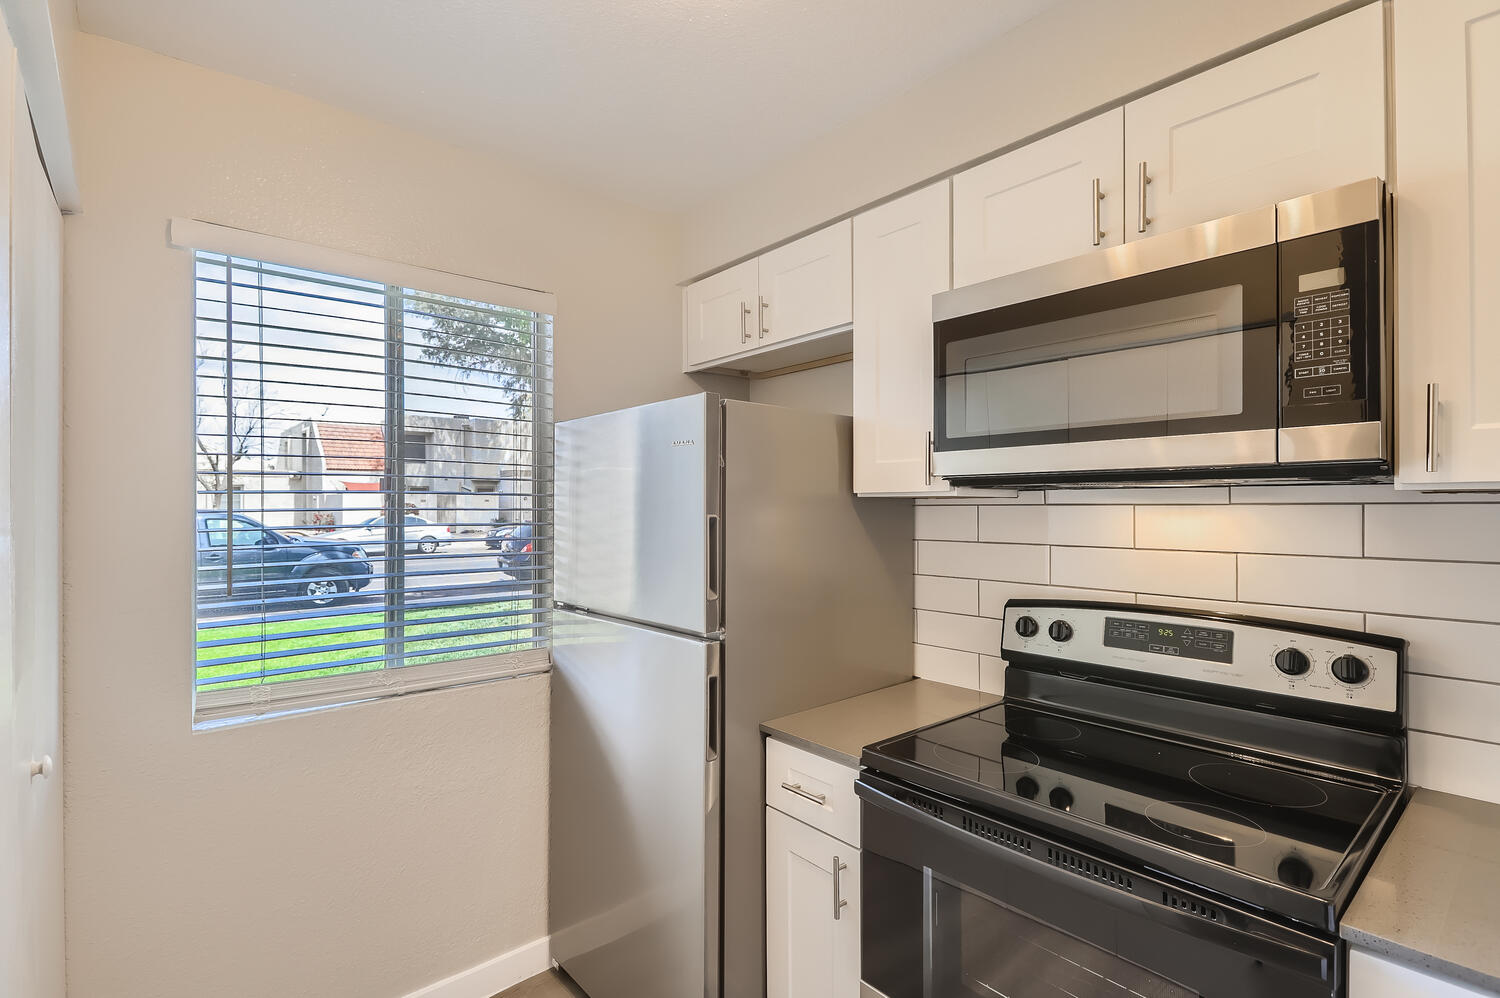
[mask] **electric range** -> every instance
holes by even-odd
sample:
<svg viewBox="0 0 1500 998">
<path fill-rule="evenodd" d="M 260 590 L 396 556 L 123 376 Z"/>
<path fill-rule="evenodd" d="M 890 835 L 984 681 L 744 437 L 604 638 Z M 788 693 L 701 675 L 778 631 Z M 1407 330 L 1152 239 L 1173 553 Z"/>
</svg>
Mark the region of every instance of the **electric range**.
<svg viewBox="0 0 1500 998">
<path fill-rule="evenodd" d="M 1006 696 L 1003 703 L 865 748 L 857 790 L 862 800 L 864 916 L 862 944 L 865 995 L 899 998 L 1203 995 L 1218 998 L 1337 996 L 1344 994 L 1345 951 L 1338 938 L 1338 920 L 1407 798 L 1403 684 L 1405 645 L 1400 639 L 1282 621 L 1123 604 L 1015 600 L 1005 613 Z"/>
</svg>

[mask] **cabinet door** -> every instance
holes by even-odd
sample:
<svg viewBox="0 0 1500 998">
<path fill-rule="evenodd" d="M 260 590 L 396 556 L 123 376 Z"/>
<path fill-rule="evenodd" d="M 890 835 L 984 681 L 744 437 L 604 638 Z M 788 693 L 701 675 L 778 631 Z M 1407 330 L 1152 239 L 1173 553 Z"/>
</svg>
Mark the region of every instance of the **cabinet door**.
<svg viewBox="0 0 1500 998">
<path fill-rule="evenodd" d="M 1349 998 L 1495 998 L 1491 993 L 1431 976 L 1412 967 L 1392 961 L 1357 948 L 1351 948 L 1349 956 Z"/>
<path fill-rule="evenodd" d="M 858 493 L 925 493 L 949 491 L 946 483 L 929 475 L 929 446 L 933 415 L 933 363 L 932 296 L 950 288 L 950 192 L 946 180 L 861 214 L 854 219 L 854 305 L 853 356 L 854 490 Z"/>
<path fill-rule="evenodd" d="M 1025 146 L 953 177 L 953 282 L 960 287 L 1088 252 L 1095 247 L 1116 245 L 1124 241 L 1125 189 L 1122 160 L 1124 147 L 1124 109 L 1116 109 Z"/>
<path fill-rule="evenodd" d="M 851 223 L 845 220 L 760 256 L 758 262 L 760 300 L 751 324 L 758 344 L 769 344 L 849 324 L 852 320 L 852 258 Z"/>
<path fill-rule="evenodd" d="M 1386 176 L 1383 6 L 1376 2 L 1132 102 L 1125 107 L 1126 169 L 1131 199 L 1127 237 L 1135 239 L 1267 205 L 1366 178 Z M 1142 202 L 1141 170 L 1149 179 Z"/>
<path fill-rule="evenodd" d="M 757 261 L 751 260 L 694 283 L 684 290 L 685 369 L 690 370 L 753 348 L 755 344 L 754 313 L 757 297 Z"/>
<path fill-rule="evenodd" d="M 1500 93 L 1500 0 L 1450 0 L 1437 4 L 1401 0 L 1395 5 L 1396 157 L 1399 185 L 1395 202 L 1398 296 L 1397 484 L 1412 487 L 1475 485 L 1491 487 L 1500 482 L 1500 280 Z M 1435 396 L 1431 416 L 1431 461 L 1429 457 L 1429 385 Z"/>
<path fill-rule="evenodd" d="M 766 897 L 767 901 L 767 998 L 858 998 L 860 992 L 859 945 L 860 939 L 859 850 L 767 807 Z"/>
</svg>

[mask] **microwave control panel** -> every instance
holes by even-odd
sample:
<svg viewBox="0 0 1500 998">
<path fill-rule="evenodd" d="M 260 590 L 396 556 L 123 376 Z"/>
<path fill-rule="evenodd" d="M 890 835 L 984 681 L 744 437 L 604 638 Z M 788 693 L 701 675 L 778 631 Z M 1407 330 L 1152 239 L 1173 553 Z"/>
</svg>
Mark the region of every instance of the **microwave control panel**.
<svg viewBox="0 0 1500 998">
<path fill-rule="evenodd" d="M 1280 243 L 1281 351 L 1283 377 L 1281 426 L 1299 426 L 1361 422 L 1380 418 L 1380 370 L 1384 338 L 1381 294 L 1380 223 L 1370 222 L 1293 239 Z"/>
</svg>

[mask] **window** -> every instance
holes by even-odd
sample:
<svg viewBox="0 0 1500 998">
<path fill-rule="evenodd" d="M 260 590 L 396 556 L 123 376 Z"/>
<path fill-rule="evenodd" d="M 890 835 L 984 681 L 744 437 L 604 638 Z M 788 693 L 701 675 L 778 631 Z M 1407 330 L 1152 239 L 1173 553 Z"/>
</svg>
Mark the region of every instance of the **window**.
<svg viewBox="0 0 1500 998">
<path fill-rule="evenodd" d="M 550 607 L 552 487 L 551 314 L 419 288 L 409 267 L 391 283 L 197 249 L 195 253 L 196 516 L 194 721 L 201 725 L 465 683 L 545 669 Z M 530 524 L 535 541 L 525 552 L 498 551 L 486 543 L 501 502 L 515 519 Z"/>
</svg>

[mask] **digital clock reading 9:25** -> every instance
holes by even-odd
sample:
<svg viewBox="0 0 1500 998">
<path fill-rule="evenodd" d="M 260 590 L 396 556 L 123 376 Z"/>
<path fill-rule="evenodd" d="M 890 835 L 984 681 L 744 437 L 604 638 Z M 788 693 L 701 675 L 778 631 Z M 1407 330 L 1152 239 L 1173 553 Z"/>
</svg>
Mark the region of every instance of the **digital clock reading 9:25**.
<svg viewBox="0 0 1500 998">
<path fill-rule="evenodd" d="M 1116 617 L 1105 617 L 1104 646 L 1112 647 L 1158 655 L 1227 664 L 1233 662 L 1233 632 L 1225 629 L 1180 624 L 1164 625 L 1156 622 Z"/>
</svg>

